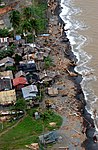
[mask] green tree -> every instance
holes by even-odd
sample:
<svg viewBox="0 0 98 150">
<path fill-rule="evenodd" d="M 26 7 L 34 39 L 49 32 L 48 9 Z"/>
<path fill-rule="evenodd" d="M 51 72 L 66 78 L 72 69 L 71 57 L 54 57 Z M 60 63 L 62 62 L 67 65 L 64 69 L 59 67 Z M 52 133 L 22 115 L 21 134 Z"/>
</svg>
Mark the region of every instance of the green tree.
<svg viewBox="0 0 98 150">
<path fill-rule="evenodd" d="M 29 20 L 32 16 L 33 18 L 33 8 L 31 7 L 27 7 L 23 9 L 23 18 L 26 18 L 24 19 Z"/>
<path fill-rule="evenodd" d="M 33 40 L 34 42 L 35 40 L 35 36 L 37 29 L 37 25 L 36 20 L 34 16 L 34 12 L 32 7 L 27 7 L 23 9 L 23 20 L 22 27 L 26 34 L 28 31 L 32 33 L 32 37 L 34 37 Z"/>
<path fill-rule="evenodd" d="M 22 56 L 21 56 L 17 54 L 15 54 L 15 58 L 14 59 L 17 65 L 18 65 L 21 60 L 22 62 Z"/>
<path fill-rule="evenodd" d="M 16 71 L 16 67 L 14 66 L 8 66 L 7 65 L 6 70 L 10 70 L 14 72 Z"/>
<path fill-rule="evenodd" d="M 16 34 L 16 30 L 19 28 L 21 16 L 19 11 L 15 10 L 14 10 L 12 11 L 11 12 L 9 16 L 10 20 L 10 21 L 12 24 L 13 30 L 14 28 L 14 38 Z"/>
<path fill-rule="evenodd" d="M 17 100 L 15 106 L 16 111 L 17 110 L 21 110 L 25 111 L 26 107 L 26 101 L 22 98 L 21 98 Z"/>
<path fill-rule="evenodd" d="M 25 20 L 23 20 L 22 24 L 21 24 L 23 32 L 24 34 L 25 32 L 25 41 L 27 44 L 27 39 L 28 31 L 29 33 L 31 29 L 31 25 L 29 21 Z"/>
<path fill-rule="evenodd" d="M 9 32 L 8 29 L 2 28 L 4 29 L 0 29 L 0 37 L 5 37 L 9 36 Z"/>
<path fill-rule="evenodd" d="M 37 24 L 37 20 L 35 18 L 31 18 L 33 19 L 29 19 L 31 20 L 29 21 L 31 26 L 31 30 L 30 28 L 33 38 L 34 36 L 33 43 L 35 40 L 35 36 L 37 32 L 38 28 Z"/>
</svg>

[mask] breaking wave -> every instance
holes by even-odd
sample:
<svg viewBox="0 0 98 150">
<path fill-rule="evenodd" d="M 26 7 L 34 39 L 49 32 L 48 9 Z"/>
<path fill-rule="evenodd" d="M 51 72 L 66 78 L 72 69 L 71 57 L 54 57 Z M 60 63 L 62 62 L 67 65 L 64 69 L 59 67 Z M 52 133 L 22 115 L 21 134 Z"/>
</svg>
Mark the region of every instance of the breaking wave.
<svg viewBox="0 0 98 150">
<path fill-rule="evenodd" d="M 93 106 L 92 108 L 92 104 L 94 104 L 98 98 L 94 95 L 94 91 L 91 88 L 90 83 L 95 80 L 96 80 L 96 78 L 93 74 L 93 69 L 88 67 L 87 64 L 92 58 L 92 56 L 88 55 L 83 49 L 86 43 L 87 45 L 89 40 L 89 37 L 87 38 L 82 35 L 79 35 L 78 31 L 77 33 L 77 29 L 82 30 L 87 30 L 89 27 L 84 24 L 86 23 L 82 22 L 77 21 L 79 20 L 72 19 L 72 17 L 70 17 L 74 14 L 75 15 L 82 12 L 83 11 L 78 8 L 73 8 L 71 5 L 71 0 L 61 0 L 61 4 L 62 12 L 61 11 L 60 16 L 62 19 L 66 24 L 65 28 L 68 29 L 70 29 L 65 33 L 67 33 L 67 37 L 69 38 L 72 48 L 72 50 L 74 54 L 77 58 L 77 66 L 75 67 L 75 71 L 82 75 L 83 78 L 81 83 L 81 87 L 83 91 L 86 102 L 86 107 L 85 107 L 90 114 L 93 119 L 97 120 L 98 116 L 97 114 L 95 119 L 94 116 L 94 112 L 95 110 Z M 98 130 L 98 128 L 96 124 L 95 125 L 97 132 Z"/>
</svg>

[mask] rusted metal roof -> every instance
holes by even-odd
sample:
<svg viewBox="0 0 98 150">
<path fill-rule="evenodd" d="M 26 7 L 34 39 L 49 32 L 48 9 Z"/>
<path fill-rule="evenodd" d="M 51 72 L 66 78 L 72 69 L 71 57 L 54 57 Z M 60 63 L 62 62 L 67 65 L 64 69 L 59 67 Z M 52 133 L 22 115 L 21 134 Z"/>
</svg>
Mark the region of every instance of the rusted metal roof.
<svg viewBox="0 0 98 150">
<path fill-rule="evenodd" d="M 24 77 L 18 77 L 14 79 L 13 80 L 13 86 L 24 85 L 28 84 L 27 79 Z"/>
</svg>

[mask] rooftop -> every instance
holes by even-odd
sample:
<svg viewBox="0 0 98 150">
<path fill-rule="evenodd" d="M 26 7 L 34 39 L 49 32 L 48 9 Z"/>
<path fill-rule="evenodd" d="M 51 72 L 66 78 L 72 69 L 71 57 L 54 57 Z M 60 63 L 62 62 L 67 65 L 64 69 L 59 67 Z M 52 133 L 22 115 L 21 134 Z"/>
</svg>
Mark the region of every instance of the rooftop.
<svg viewBox="0 0 98 150">
<path fill-rule="evenodd" d="M 10 77 L 8 78 L 13 79 L 13 74 L 11 70 L 7 71 L 0 72 L 0 77 Z"/>
<path fill-rule="evenodd" d="M 31 85 L 27 86 L 23 88 L 22 89 L 23 96 L 26 100 L 29 99 L 33 99 L 31 98 L 36 97 L 36 95 L 38 92 L 37 86 L 35 85 Z"/>
<path fill-rule="evenodd" d="M 11 80 L 10 78 L 0 78 L 0 91 L 5 90 L 11 90 L 12 89 L 12 85 Z"/>
<path fill-rule="evenodd" d="M 13 80 L 13 85 L 16 86 L 20 85 L 24 85 L 28 84 L 28 83 L 25 77 L 18 77 L 14 79 Z"/>
<path fill-rule="evenodd" d="M 48 90 L 48 94 L 51 96 L 57 96 L 58 94 L 58 89 L 56 88 L 49 87 Z"/>
<path fill-rule="evenodd" d="M 15 103 L 16 101 L 16 95 L 15 90 L 10 90 L 8 91 L 4 91 L 0 92 L 0 104 L 2 105 L 11 104 L 12 102 Z"/>
</svg>

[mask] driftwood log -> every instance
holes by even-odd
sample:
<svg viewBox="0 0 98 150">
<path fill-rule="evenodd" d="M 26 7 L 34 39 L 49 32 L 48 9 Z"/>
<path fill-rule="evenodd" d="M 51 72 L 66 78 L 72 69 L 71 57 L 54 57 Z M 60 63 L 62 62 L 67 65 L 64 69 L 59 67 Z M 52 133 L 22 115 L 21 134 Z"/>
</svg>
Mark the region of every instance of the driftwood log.
<svg viewBox="0 0 98 150">
<path fill-rule="evenodd" d="M 70 71 L 66 68 L 65 68 L 69 75 L 73 77 L 75 77 L 79 75 L 75 73 Z"/>
</svg>

